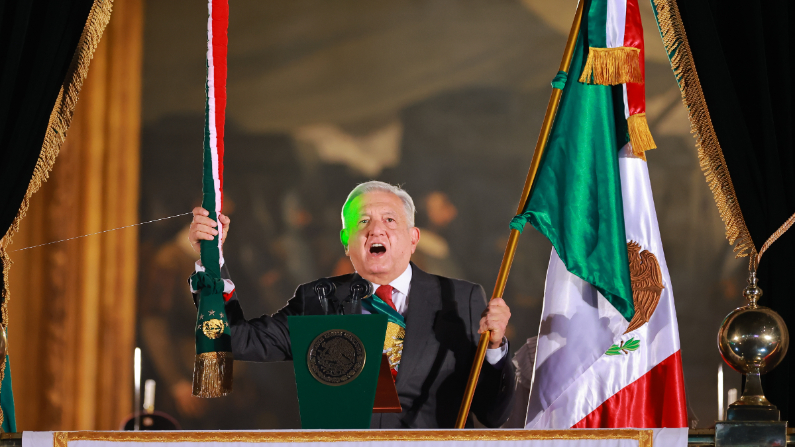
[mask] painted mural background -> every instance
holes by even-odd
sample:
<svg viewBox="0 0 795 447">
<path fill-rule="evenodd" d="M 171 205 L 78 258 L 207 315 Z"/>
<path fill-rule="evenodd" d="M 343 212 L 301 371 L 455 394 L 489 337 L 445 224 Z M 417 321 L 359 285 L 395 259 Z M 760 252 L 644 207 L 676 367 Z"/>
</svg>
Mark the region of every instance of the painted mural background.
<svg viewBox="0 0 795 447">
<path fill-rule="evenodd" d="M 290 298 L 297 284 L 352 270 L 339 242 L 340 208 L 348 192 L 357 184 L 373 178 L 402 185 L 415 199 L 422 236 L 414 262 L 429 272 L 471 280 L 491 292 L 517 204 L 576 3 L 572 0 L 476 1 L 428 0 L 364 1 L 231 1 L 226 152 L 225 207 L 233 222 L 224 255 L 248 317 L 275 312 Z M 659 149 L 647 154 L 654 196 L 677 304 L 685 377 L 690 406 L 701 427 L 711 426 L 716 418 L 716 374 L 720 359 L 714 341 L 724 314 L 741 303 L 745 261 L 735 260 L 697 161 L 686 115 L 648 4 L 641 2 L 647 49 L 647 117 Z M 186 429 L 300 428 L 291 362 L 268 364 L 236 363 L 234 394 L 223 399 L 201 400 L 190 397 L 195 311 L 185 282 L 197 257 L 186 241 L 189 219 L 175 219 L 141 227 L 137 334 L 144 356 L 144 377 L 158 380 L 156 408 L 174 415 Z M 189 211 L 200 202 L 206 36 L 206 5 L 198 1 L 148 2 L 145 9 L 140 221 Z M 508 334 L 513 352 L 537 332 L 550 244 L 529 226 L 522 237 L 505 295 L 513 314 Z M 739 376 L 729 371 L 726 387 L 739 387 Z"/>
</svg>

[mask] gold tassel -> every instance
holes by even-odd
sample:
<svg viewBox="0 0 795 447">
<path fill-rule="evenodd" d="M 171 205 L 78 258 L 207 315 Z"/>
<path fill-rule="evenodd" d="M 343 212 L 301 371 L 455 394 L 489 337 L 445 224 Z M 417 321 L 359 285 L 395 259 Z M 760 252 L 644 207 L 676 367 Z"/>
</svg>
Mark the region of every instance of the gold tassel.
<svg viewBox="0 0 795 447">
<path fill-rule="evenodd" d="M 737 258 L 756 254 L 756 249 L 744 219 L 720 144 L 713 126 L 679 10 L 675 0 L 654 0 L 659 25 L 664 45 L 669 56 L 671 65 L 681 91 L 683 102 L 687 108 L 691 125 L 691 132 L 695 138 L 699 161 L 725 226 L 726 236 L 730 244 L 734 246 Z"/>
<path fill-rule="evenodd" d="M 644 152 L 653 149 L 657 148 L 648 125 L 645 113 L 638 113 L 629 117 L 627 121 L 630 139 L 634 155 L 645 160 L 645 156 Z"/>
<path fill-rule="evenodd" d="M 600 48 L 589 47 L 589 54 L 578 82 L 602 85 L 616 85 L 630 82 L 639 83 L 644 82 L 640 69 L 640 49 L 632 47 Z"/>
<path fill-rule="evenodd" d="M 193 396 L 208 398 L 220 397 L 228 395 L 232 390 L 233 364 L 233 357 L 231 352 L 206 352 L 208 353 L 197 354 L 195 360 L 193 382 Z"/>
</svg>

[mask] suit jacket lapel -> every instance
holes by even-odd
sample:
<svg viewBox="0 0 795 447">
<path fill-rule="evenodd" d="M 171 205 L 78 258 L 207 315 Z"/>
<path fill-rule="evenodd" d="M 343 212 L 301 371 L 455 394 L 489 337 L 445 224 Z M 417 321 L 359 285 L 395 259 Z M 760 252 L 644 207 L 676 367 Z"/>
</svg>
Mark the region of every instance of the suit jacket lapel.
<svg viewBox="0 0 795 447">
<path fill-rule="evenodd" d="M 402 357 L 395 384 L 399 387 L 403 384 L 415 384 L 420 385 L 432 364 L 433 357 L 425 355 L 428 348 L 438 343 L 433 333 L 433 324 L 436 313 L 441 307 L 441 288 L 435 277 L 421 270 L 412 263 L 412 275 L 411 286 L 408 299 L 408 308 L 406 316 L 406 332 Z"/>
</svg>

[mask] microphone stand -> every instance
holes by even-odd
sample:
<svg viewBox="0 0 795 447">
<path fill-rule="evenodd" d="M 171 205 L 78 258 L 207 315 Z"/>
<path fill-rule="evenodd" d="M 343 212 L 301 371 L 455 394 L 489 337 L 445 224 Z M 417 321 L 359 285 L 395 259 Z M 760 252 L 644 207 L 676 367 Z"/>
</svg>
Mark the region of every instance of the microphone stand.
<svg viewBox="0 0 795 447">
<path fill-rule="evenodd" d="M 362 313 L 361 300 L 372 295 L 372 284 L 368 281 L 362 278 L 358 278 L 351 283 L 349 300 L 350 304 L 349 312 L 347 313 L 354 315 Z"/>
<path fill-rule="evenodd" d="M 314 291 L 317 296 L 324 315 L 328 315 L 328 310 L 329 296 L 333 296 L 336 291 L 336 287 L 332 281 L 327 278 L 321 278 L 314 287 Z"/>
</svg>

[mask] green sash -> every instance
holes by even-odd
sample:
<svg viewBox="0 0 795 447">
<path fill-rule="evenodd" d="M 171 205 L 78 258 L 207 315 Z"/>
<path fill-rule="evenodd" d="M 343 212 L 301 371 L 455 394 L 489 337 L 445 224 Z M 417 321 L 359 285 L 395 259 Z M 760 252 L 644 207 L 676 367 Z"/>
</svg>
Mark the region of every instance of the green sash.
<svg viewBox="0 0 795 447">
<path fill-rule="evenodd" d="M 362 300 L 362 307 L 372 314 L 382 314 L 387 316 L 389 322 L 396 324 L 405 329 L 405 318 L 394 309 L 377 296 L 374 294 Z"/>
<path fill-rule="evenodd" d="M 373 314 L 379 314 L 387 316 L 387 330 L 385 336 L 384 347 L 383 351 L 388 357 L 390 368 L 395 376 L 397 372 L 402 355 L 403 341 L 405 337 L 405 318 L 376 295 L 372 295 L 362 300 L 362 308 Z"/>
</svg>

